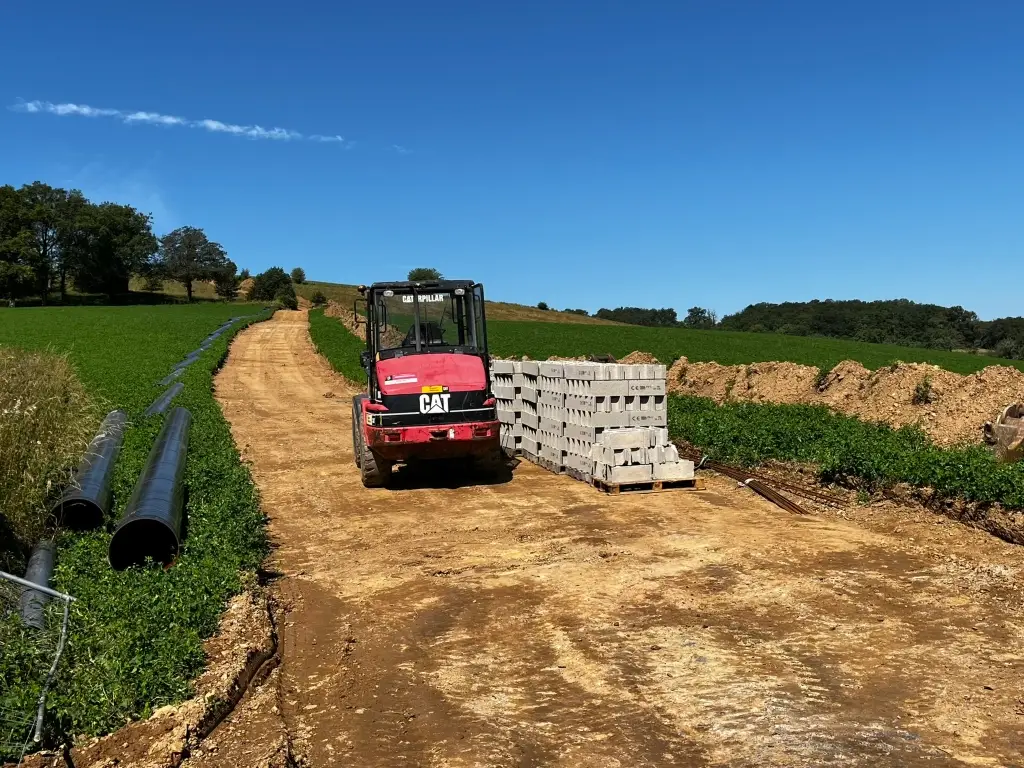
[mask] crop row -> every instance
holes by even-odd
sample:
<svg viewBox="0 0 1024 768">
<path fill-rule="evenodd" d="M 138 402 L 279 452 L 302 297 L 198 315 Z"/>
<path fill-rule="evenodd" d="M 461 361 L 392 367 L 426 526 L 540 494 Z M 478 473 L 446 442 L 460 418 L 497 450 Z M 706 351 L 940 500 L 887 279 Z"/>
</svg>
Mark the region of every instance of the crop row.
<svg viewBox="0 0 1024 768">
<path fill-rule="evenodd" d="M 235 448 L 228 425 L 212 394 L 212 377 L 239 326 L 234 326 L 179 378 L 185 388 L 174 402 L 189 409 L 193 418 L 185 480 L 188 491 L 188 533 L 177 561 L 171 569 L 152 567 L 113 571 L 106 562 L 110 531 L 59 534 L 54 587 L 73 595 L 71 631 L 58 682 L 48 697 L 48 725 L 63 734 L 95 734 L 112 730 L 129 719 L 147 716 L 154 708 L 186 698 L 204 663 L 203 640 L 214 632 L 226 601 L 256 569 L 267 552 L 265 529 L 256 489 Z M 155 383 L 226 318 L 258 310 L 242 304 L 177 307 L 69 308 L 0 311 L 0 343 L 66 351 L 83 381 L 106 406 L 127 409 L 131 421 L 113 478 L 115 505 L 109 524 L 120 515 L 164 417 L 143 418 L 142 411 L 160 390 Z M 0 676 L 14 680 L 21 659 L 0 654 Z"/>
<path fill-rule="evenodd" d="M 912 426 L 895 429 L 883 424 L 865 422 L 819 406 L 761 403 L 728 403 L 721 406 L 706 398 L 674 395 L 669 402 L 669 426 L 673 437 L 692 443 L 715 460 L 752 467 L 769 460 L 777 460 L 813 464 L 824 482 L 835 481 L 874 492 L 901 483 L 933 490 L 938 498 L 959 499 L 985 504 L 998 503 L 1009 509 L 1024 509 L 1024 464 L 1000 464 L 985 447 L 941 448 L 932 443 L 922 431 Z"/>
</svg>

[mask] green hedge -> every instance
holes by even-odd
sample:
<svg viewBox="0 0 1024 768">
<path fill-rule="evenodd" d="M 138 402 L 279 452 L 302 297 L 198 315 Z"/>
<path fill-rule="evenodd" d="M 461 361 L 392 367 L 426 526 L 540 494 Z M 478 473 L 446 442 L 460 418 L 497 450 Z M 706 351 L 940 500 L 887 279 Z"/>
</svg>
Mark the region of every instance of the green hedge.
<svg viewBox="0 0 1024 768">
<path fill-rule="evenodd" d="M 838 414 L 822 406 L 752 403 L 731 403 L 718 406 L 710 399 L 688 396 L 669 397 L 669 427 L 673 437 L 687 441 L 703 450 L 713 459 L 752 467 L 771 459 L 814 464 L 825 482 L 839 481 L 873 491 L 900 483 L 932 488 L 941 498 L 956 498 L 983 503 L 999 503 L 1010 509 L 1024 508 L 1024 464 L 999 464 L 988 450 L 981 446 L 942 448 L 933 444 L 921 430 L 910 426 L 899 429 Z"/>
<path fill-rule="evenodd" d="M 317 352 L 324 356 L 335 370 L 353 382 L 365 384 L 367 380 L 365 371 L 360 364 L 360 353 L 365 350 L 365 343 L 350 332 L 335 318 L 325 316 L 323 309 L 314 309 L 309 311 L 309 328 L 312 341 Z"/>
</svg>

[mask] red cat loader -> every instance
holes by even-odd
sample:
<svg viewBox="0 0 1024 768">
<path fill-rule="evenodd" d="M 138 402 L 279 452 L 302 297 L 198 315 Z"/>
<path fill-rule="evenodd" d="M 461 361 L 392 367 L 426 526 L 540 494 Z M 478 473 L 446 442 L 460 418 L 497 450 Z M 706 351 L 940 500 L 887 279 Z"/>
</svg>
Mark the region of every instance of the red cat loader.
<svg viewBox="0 0 1024 768">
<path fill-rule="evenodd" d="M 385 487 L 395 464 L 422 460 L 468 458 L 484 474 L 498 474 L 504 467 L 495 400 L 491 392 L 482 284 L 463 280 L 376 283 L 358 288 L 364 299 L 357 301 L 356 318 L 365 313 L 366 347 L 360 358 L 368 380 L 367 392 L 353 399 L 353 445 L 356 462 L 365 487 Z"/>
</svg>

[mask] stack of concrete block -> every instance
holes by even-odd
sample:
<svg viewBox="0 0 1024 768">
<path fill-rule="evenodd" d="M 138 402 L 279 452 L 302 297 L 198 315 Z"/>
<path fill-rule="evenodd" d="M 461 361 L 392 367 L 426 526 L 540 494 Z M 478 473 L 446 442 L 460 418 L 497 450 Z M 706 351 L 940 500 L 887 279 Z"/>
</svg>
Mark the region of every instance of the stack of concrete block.
<svg viewBox="0 0 1024 768">
<path fill-rule="evenodd" d="M 520 416 L 522 409 L 521 393 L 523 385 L 522 363 L 518 361 L 494 360 L 491 365 L 492 391 L 495 397 L 497 416 L 501 426 L 501 445 L 505 452 L 515 456 L 521 450 L 522 434 Z"/>
<path fill-rule="evenodd" d="M 543 361 L 494 361 L 493 380 L 503 428 L 503 445 L 515 445 L 525 457 L 553 471 L 565 472 L 580 480 L 617 484 L 693 479 L 693 462 L 681 460 L 675 447 L 669 442 L 667 429 L 666 368 L 662 365 Z"/>
</svg>

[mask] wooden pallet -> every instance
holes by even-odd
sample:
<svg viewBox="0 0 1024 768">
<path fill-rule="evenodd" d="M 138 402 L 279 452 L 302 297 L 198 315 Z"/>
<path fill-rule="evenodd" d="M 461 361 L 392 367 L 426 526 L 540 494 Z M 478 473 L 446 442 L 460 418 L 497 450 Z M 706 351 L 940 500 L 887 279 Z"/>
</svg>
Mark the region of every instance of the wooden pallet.
<svg viewBox="0 0 1024 768">
<path fill-rule="evenodd" d="M 656 493 L 677 490 L 701 490 L 705 488 L 704 478 L 696 478 L 685 480 L 670 481 L 662 480 L 619 484 L 606 482 L 595 477 L 591 484 L 596 488 L 610 495 L 617 495 L 629 493 Z"/>
</svg>

